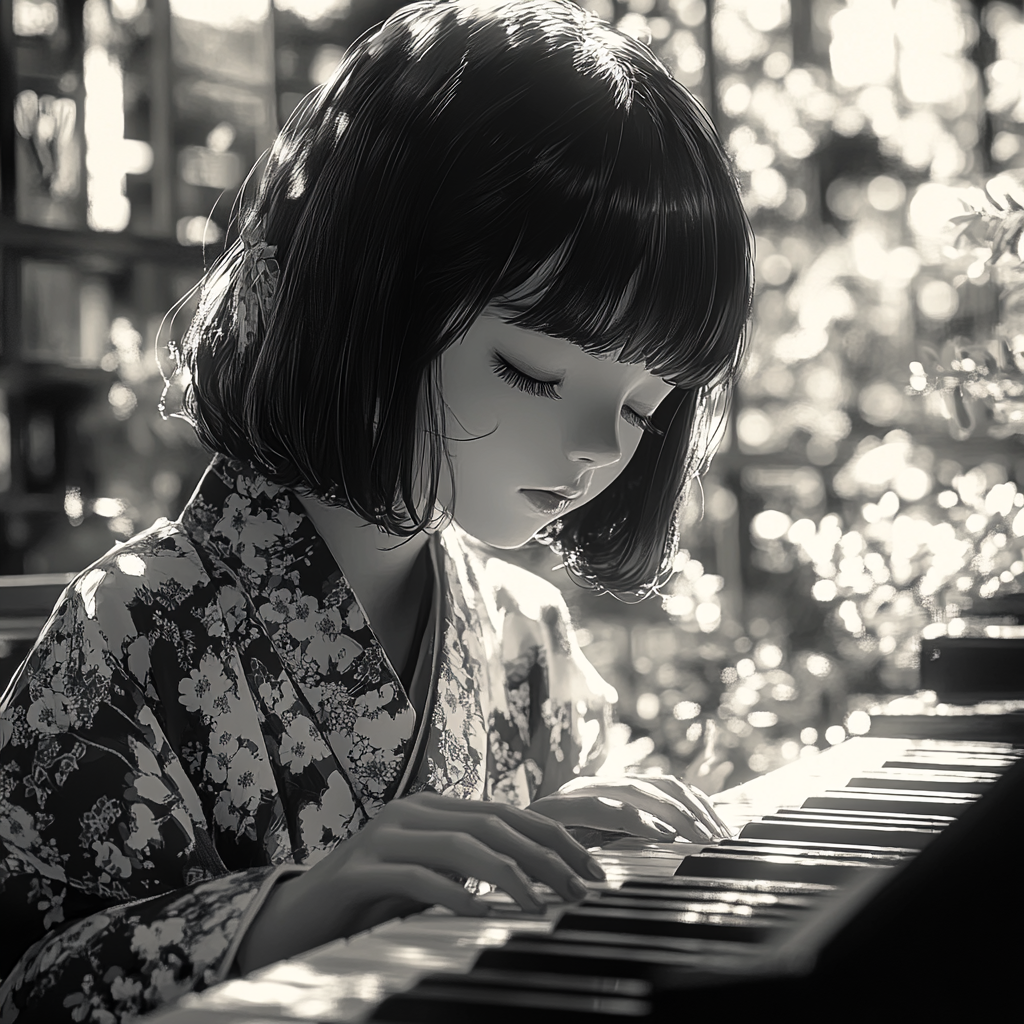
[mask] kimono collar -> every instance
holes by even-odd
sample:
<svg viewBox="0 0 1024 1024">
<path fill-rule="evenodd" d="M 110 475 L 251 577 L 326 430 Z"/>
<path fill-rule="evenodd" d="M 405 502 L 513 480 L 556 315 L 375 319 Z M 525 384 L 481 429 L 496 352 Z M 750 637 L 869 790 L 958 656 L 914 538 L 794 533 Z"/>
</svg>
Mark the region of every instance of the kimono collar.
<svg viewBox="0 0 1024 1024">
<path fill-rule="evenodd" d="M 216 455 L 182 514 L 181 521 L 184 529 L 225 563 L 250 593 L 269 593 L 297 562 L 306 563 L 303 574 L 307 592 L 323 596 L 343 581 L 339 566 L 293 491 L 270 482 L 247 463 Z"/>
<path fill-rule="evenodd" d="M 181 516 L 182 527 L 233 574 L 255 602 L 274 645 L 303 694 L 367 814 L 372 816 L 394 793 L 412 746 L 417 717 L 338 565 L 293 491 L 270 483 L 247 464 L 217 456 Z M 427 787 L 453 795 L 482 798 L 487 716 L 480 702 L 487 664 L 498 648 L 494 630 L 483 625 L 489 618 L 476 560 L 470 555 L 464 534 L 453 523 L 437 538 L 441 567 L 438 583 L 442 619 L 436 697 L 429 723 Z"/>
</svg>

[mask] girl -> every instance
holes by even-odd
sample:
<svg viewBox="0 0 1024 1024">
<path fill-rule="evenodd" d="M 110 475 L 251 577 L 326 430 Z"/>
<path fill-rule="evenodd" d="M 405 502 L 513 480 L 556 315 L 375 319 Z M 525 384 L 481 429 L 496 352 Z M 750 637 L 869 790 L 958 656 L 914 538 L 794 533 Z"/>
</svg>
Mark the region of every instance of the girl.
<svg viewBox="0 0 1024 1024">
<path fill-rule="evenodd" d="M 407 6 L 354 45 L 329 82 L 302 102 L 275 143 L 255 197 L 239 210 L 240 235 L 204 280 L 199 309 L 179 349 L 186 414 L 215 458 L 178 522 L 162 521 L 89 567 L 67 589 L 6 696 L 2 720 L 4 983 L 2 1019 L 117 1021 L 214 982 L 433 903 L 467 915 L 488 909 L 463 883 L 468 876 L 500 886 L 526 911 L 541 909 L 531 878 L 574 900 L 601 871 L 564 825 L 708 842 L 727 833 L 704 796 L 674 780 L 597 780 L 614 695 L 581 654 L 556 588 L 483 552 L 540 538 L 555 546 L 578 583 L 625 597 L 651 594 L 672 564 L 681 496 L 708 452 L 707 409 L 737 376 L 751 291 L 751 237 L 729 164 L 703 110 L 647 49 L 564 0 L 459 1 Z"/>
</svg>

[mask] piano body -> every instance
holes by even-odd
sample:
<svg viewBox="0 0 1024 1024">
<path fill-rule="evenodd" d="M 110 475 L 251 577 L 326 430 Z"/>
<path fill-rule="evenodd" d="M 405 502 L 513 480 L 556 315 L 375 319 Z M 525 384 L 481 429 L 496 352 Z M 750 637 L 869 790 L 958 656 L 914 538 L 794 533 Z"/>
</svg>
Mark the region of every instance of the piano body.
<svg viewBox="0 0 1024 1024">
<path fill-rule="evenodd" d="M 485 1021 L 684 1020 L 693 1013 L 764 1011 L 770 1000 L 795 1014 L 923 1019 L 959 994 L 984 1013 L 1016 1004 L 1022 935 L 1021 831 L 1024 809 L 1024 711 L 873 718 L 871 732 L 716 796 L 716 807 L 740 833 L 734 840 L 703 846 L 619 840 L 596 853 L 609 875 L 579 904 L 552 901 L 544 918 L 522 914 L 502 893 L 490 893 L 496 916 L 485 920 L 457 918 L 438 908 L 317 949 L 184 999 L 149 1018 L 158 1024 L 268 1024 L 272 1021 Z"/>
</svg>

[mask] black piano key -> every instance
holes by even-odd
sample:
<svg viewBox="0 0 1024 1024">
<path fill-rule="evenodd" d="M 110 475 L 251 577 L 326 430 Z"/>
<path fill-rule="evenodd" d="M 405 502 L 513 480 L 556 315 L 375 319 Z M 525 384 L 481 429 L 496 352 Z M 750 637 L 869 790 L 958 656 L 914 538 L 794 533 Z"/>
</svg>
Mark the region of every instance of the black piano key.
<svg viewBox="0 0 1024 1024">
<path fill-rule="evenodd" d="M 996 782 L 999 776 L 988 773 L 964 773 L 959 777 L 954 777 L 948 774 L 938 777 L 928 778 L 925 774 L 912 775 L 907 772 L 897 772 L 886 774 L 880 773 L 851 778 L 846 789 L 892 790 L 924 794 L 929 793 L 968 796 L 979 800 L 986 789 Z"/>
<path fill-rule="evenodd" d="M 484 950 L 477 962 L 478 967 L 521 971 L 525 973 L 602 973 L 613 970 L 621 976 L 647 980 L 652 972 L 652 964 L 675 966 L 688 963 L 698 951 L 655 950 L 649 947 L 630 948 L 617 941 L 603 945 L 591 942 L 567 941 L 556 935 L 546 937 L 526 940 L 512 939 L 501 948 Z"/>
<path fill-rule="evenodd" d="M 1024 747 L 1015 742 L 1001 741 L 978 742 L 966 737 L 959 740 L 934 740 L 926 742 L 917 742 L 908 747 L 906 753 L 911 754 L 944 752 L 952 755 L 1011 756 L 1018 757 L 1024 753 Z"/>
<path fill-rule="evenodd" d="M 774 814 L 766 815 L 760 820 L 767 821 L 790 821 L 812 824 L 816 822 L 827 822 L 838 823 L 854 827 L 860 824 L 878 826 L 924 828 L 940 830 L 946 827 L 955 820 L 954 816 L 930 814 L 916 814 L 901 812 L 884 812 L 866 810 L 801 807 L 782 810 Z"/>
<path fill-rule="evenodd" d="M 380 1022 L 414 1022 L 418 1024 L 446 1024 L 475 1015 L 494 1023 L 512 1021 L 521 1024 L 524 1011 L 529 1011 L 532 1020 L 584 1021 L 599 1018 L 640 1018 L 650 1015 L 651 1001 L 634 998 L 539 990 L 519 986 L 512 988 L 485 988 L 468 985 L 453 976 L 446 980 L 425 979 L 409 992 L 390 997 L 380 1005 L 369 1020 Z"/>
<path fill-rule="evenodd" d="M 562 928 L 580 931 L 601 931 L 613 934 L 635 934 L 712 939 L 745 942 L 762 942 L 777 931 L 786 922 L 782 919 L 752 918 L 728 913 L 658 911 L 648 911 L 641 915 L 622 909 L 583 905 L 577 905 L 563 915 L 556 926 L 555 934 Z"/>
<path fill-rule="evenodd" d="M 767 921 L 776 920 L 788 920 L 806 910 L 807 906 L 775 904 L 744 904 L 733 901 L 690 899 L 680 896 L 672 898 L 637 897 L 628 895 L 608 894 L 596 894 L 581 902 L 578 906 L 623 909 L 629 910 L 640 917 L 654 911 L 662 911 L 687 914 L 725 914 L 731 916 L 744 917 L 754 920 L 763 918 Z"/>
<path fill-rule="evenodd" d="M 695 856 L 686 859 L 685 868 L 687 875 L 733 880 L 748 880 L 769 882 L 780 881 L 825 884 L 840 886 L 849 882 L 854 875 L 865 870 L 891 868 L 891 862 L 872 865 L 859 861 L 848 860 L 844 861 L 785 856 L 781 854 L 768 860 L 762 858 L 730 856 Z"/>
<path fill-rule="evenodd" d="M 813 842 L 802 839 L 760 839 L 738 838 L 723 841 L 687 859 L 717 856 L 751 858 L 760 859 L 781 855 L 834 862 L 862 863 L 869 866 L 878 863 L 895 863 L 905 859 L 917 851 L 873 846 L 856 846 L 848 844 Z"/>
<path fill-rule="evenodd" d="M 984 771 L 1000 774 L 1009 768 L 1015 762 L 1011 759 L 999 758 L 977 758 L 960 761 L 922 757 L 914 757 L 901 760 L 885 761 L 881 767 L 885 769 L 918 769 L 926 767 L 930 770 L 946 772 L 969 772 Z"/>
<path fill-rule="evenodd" d="M 923 849 L 940 830 L 903 827 L 869 826 L 864 825 L 852 828 L 826 822 L 810 825 L 791 822 L 753 821 L 744 826 L 740 833 L 741 838 L 762 839 L 785 839 L 848 845 L 891 847 L 914 850 Z"/>
<path fill-rule="evenodd" d="M 786 898 L 815 897 L 826 896 L 836 891 L 835 885 L 798 881 L 732 878 L 700 877 L 683 874 L 677 874 L 670 877 L 655 879 L 637 879 L 629 881 L 628 885 L 631 890 L 651 888 L 657 890 L 679 888 L 687 890 L 701 889 L 714 893 L 760 896 L 765 895 L 775 895 Z M 684 861 L 679 870 L 683 871 L 688 861 Z"/>
<path fill-rule="evenodd" d="M 512 943 L 539 943 L 554 953 L 569 947 L 583 945 L 604 951 L 617 950 L 627 961 L 656 951 L 676 958 L 691 957 L 700 954 L 733 958 L 742 954 L 749 956 L 754 955 L 754 947 L 725 940 L 635 933 L 611 932 L 599 930 L 580 930 L 564 927 L 545 936 L 512 940 L 504 948 L 525 948 Z M 676 961 L 664 960 L 668 963 Z"/>
<path fill-rule="evenodd" d="M 964 796 L 924 794 L 910 795 L 903 793 L 878 792 L 867 788 L 848 788 L 843 790 L 826 790 L 823 794 L 807 798 L 802 804 L 803 808 L 827 810 L 858 810 L 868 813 L 894 813 L 898 814 L 940 816 L 948 818 L 957 818 L 974 800 Z"/>
<path fill-rule="evenodd" d="M 641 907 L 648 902 L 678 899 L 703 902 L 724 901 L 738 906 L 761 907 L 780 907 L 799 909 L 816 906 L 820 897 L 810 895 L 788 893 L 781 895 L 766 892 L 732 891 L 726 889 L 714 890 L 702 887 L 660 886 L 640 886 L 630 882 L 617 889 L 601 894 L 601 900 L 611 905 L 617 905 L 623 900 L 639 901 L 636 906 Z"/>
<path fill-rule="evenodd" d="M 538 991 L 546 990 L 632 998 L 645 998 L 651 994 L 651 983 L 639 978 L 589 972 L 577 973 L 562 969 L 557 971 L 540 972 L 536 978 L 529 979 L 528 987 Z M 439 974 L 431 976 L 428 980 L 429 984 L 458 984 L 467 988 L 480 987 L 509 988 L 521 986 L 524 979 L 521 973 L 510 969 L 476 964 L 470 973 L 457 975 Z"/>
<path fill-rule="evenodd" d="M 892 759 L 930 759 L 938 761 L 944 758 L 954 763 L 960 763 L 980 759 L 1013 759 L 1020 756 L 1020 751 L 1015 752 L 1013 745 L 990 745 L 986 746 L 965 744 L 961 745 L 943 745 L 928 744 L 924 745 L 913 745 L 904 749 L 900 754 L 894 754 Z"/>
<path fill-rule="evenodd" d="M 754 946 L 705 940 L 689 940 L 689 947 L 683 947 L 680 939 L 567 930 L 563 933 L 529 939 L 512 939 L 503 947 L 484 950 L 477 962 L 477 968 L 486 969 L 493 968 L 521 972 L 526 976 L 554 973 L 605 975 L 611 973 L 619 977 L 650 980 L 665 970 L 686 970 L 712 962 L 738 961 L 744 959 L 738 955 L 753 950 Z"/>
</svg>

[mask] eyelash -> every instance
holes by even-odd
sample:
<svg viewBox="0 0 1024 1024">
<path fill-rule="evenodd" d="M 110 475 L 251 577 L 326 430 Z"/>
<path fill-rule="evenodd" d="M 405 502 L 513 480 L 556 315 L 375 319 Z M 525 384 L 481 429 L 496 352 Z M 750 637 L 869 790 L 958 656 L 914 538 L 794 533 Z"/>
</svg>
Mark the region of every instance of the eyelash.
<svg viewBox="0 0 1024 1024">
<path fill-rule="evenodd" d="M 529 376 L 510 364 L 502 357 L 496 353 L 492 357 L 492 365 L 496 375 L 510 385 L 528 394 L 546 398 L 560 400 L 561 396 L 554 390 L 561 381 L 542 381 Z"/>
<path fill-rule="evenodd" d="M 654 426 L 650 417 L 643 416 L 627 406 L 623 406 L 622 413 L 626 420 L 646 433 L 658 436 L 663 436 L 664 431 Z"/>
<path fill-rule="evenodd" d="M 492 366 L 496 375 L 511 386 L 531 395 L 558 400 L 562 397 L 555 389 L 561 381 L 544 381 L 531 377 L 509 363 L 496 352 L 492 357 Z M 638 413 L 626 405 L 622 410 L 623 417 L 632 425 L 647 433 L 659 436 L 663 436 L 663 431 L 653 425 L 651 419 Z"/>
</svg>

